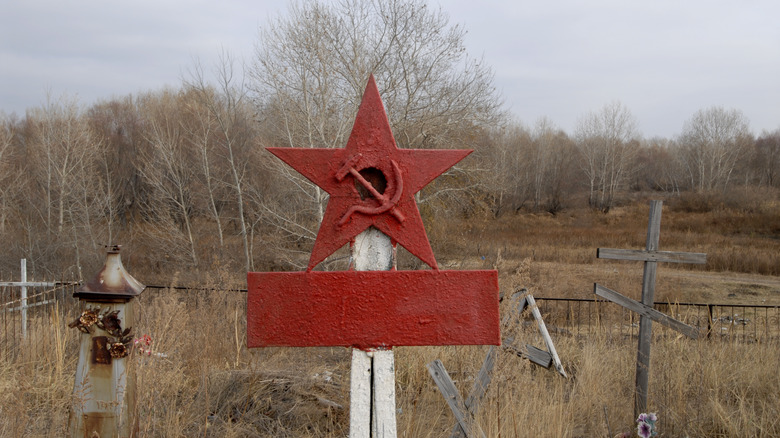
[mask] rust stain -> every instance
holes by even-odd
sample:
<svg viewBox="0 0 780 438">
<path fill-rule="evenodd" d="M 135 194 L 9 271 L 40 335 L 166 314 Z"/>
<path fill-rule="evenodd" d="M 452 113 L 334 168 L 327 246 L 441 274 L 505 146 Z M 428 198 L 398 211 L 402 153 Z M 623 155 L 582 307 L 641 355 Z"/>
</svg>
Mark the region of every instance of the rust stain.
<svg viewBox="0 0 780 438">
<path fill-rule="evenodd" d="M 92 338 L 92 363 L 97 364 L 111 364 L 112 358 L 110 354 L 109 347 L 108 337 L 104 336 L 96 336 Z"/>
<path fill-rule="evenodd" d="M 115 414 L 102 412 L 85 413 L 83 418 L 84 422 L 84 437 L 87 438 L 103 437 L 105 438 L 117 436 L 117 431 L 114 426 L 115 422 Z"/>
</svg>

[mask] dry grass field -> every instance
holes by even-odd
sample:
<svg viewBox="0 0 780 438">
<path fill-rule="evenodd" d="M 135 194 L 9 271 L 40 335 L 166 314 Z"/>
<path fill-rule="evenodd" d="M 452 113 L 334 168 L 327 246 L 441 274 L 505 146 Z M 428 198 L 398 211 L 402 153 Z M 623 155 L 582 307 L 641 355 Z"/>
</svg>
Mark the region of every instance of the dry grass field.
<svg viewBox="0 0 780 438">
<path fill-rule="evenodd" d="M 166 357 L 133 355 L 130 359 L 137 373 L 137 415 L 141 437 L 344 437 L 348 430 L 350 352 L 343 348 L 277 348 L 246 350 L 244 293 L 149 289 L 138 301 L 139 317 L 133 332 L 152 336 L 152 349 Z M 524 214 L 491 219 L 448 222 L 428 233 L 440 264 L 449 269 L 498 268 L 504 294 L 525 286 L 534 296 L 591 298 L 594 281 L 638 299 L 641 287 L 642 263 L 597 260 L 596 247 L 643 249 L 647 223 L 647 202 L 641 202 L 602 214 L 585 211 L 564 212 L 556 216 Z M 637 339 L 605 333 L 586 336 L 553 330 L 552 336 L 570 379 L 536 366 L 510 352 L 500 350 L 486 396 L 480 404 L 476 422 L 488 437 L 585 437 L 636 436 L 632 403 Z M 754 342 L 686 339 L 655 324 L 650 377 L 650 409 L 658 413 L 660 437 L 780 437 L 780 341 Z M 723 209 L 707 213 L 690 213 L 671 204 L 663 208 L 660 250 L 706 252 L 709 260 L 705 267 L 659 265 L 656 298 L 674 302 L 733 303 L 780 305 L 780 206 L 776 202 L 750 212 Z M 66 316 L 31 322 L 32 335 L 9 355 L 0 355 L 0 437 L 64 437 L 75 369 L 77 331 L 65 327 L 75 308 Z M 424 365 L 438 358 L 442 361 L 463 395 L 468 393 L 489 347 L 478 346 L 396 348 L 398 431 L 401 437 L 447 437 L 455 421 Z M 503 327 L 504 336 L 513 336 L 517 347 L 527 344 L 543 347 L 535 324 L 512 322 Z M 221 290 L 245 287 L 243 274 L 213 273 L 209 286 Z M 515 302 L 502 301 L 502 316 L 509 314 Z M 401 267 L 415 267 L 407 254 L 401 254 Z"/>
</svg>

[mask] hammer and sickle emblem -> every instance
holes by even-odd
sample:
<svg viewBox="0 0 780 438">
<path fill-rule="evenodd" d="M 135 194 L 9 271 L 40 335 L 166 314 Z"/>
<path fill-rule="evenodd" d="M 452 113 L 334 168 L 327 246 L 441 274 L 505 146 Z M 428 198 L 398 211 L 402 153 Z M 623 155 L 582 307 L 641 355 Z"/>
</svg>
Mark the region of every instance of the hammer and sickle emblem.
<svg viewBox="0 0 780 438">
<path fill-rule="evenodd" d="M 384 193 L 381 193 L 355 168 L 362 157 L 362 154 L 356 154 L 349 159 L 338 171 L 335 176 L 338 181 L 342 181 L 348 174 L 352 175 L 379 203 L 378 206 L 355 205 L 350 208 L 339 221 L 337 225 L 342 226 L 346 224 L 354 213 L 360 213 L 368 215 L 376 215 L 384 213 L 388 211 L 400 222 L 404 221 L 405 217 L 401 211 L 395 207 L 403 192 L 403 180 L 401 171 L 398 164 L 395 160 L 390 160 L 393 179 L 394 184 L 388 184 L 388 187 L 394 187 L 394 192 L 391 197 Z"/>
</svg>

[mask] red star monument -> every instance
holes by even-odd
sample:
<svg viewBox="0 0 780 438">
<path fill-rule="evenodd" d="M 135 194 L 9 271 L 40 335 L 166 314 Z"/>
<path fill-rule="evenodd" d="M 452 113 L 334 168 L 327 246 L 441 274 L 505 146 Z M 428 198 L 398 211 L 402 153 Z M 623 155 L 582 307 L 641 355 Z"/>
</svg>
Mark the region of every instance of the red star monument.
<svg viewBox="0 0 780 438">
<path fill-rule="evenodd" d="M 414 196 L 420 189 L 473 151 L 469 150 L 437 150 L 399 149 L 396 144 L 373 75 L 369 80 L 350 136 L 344 149 L 312 148 L 267 148 L 274 154 L 328 193 L 330 198 L 311 256 L 308 268 L 310 270 L 370 226 L 374 226 L 434 269 L 438 269 Z M 380 174 L 385 186 L 383 193 L 376 190 L 366 178 Z"/>
<path fill-rule="evenodd" d="M 330 197 L 306 272 L 248 272 L 247 325 L 248 347 L 287 346 L 349 346 L 364 349 L 409 345 L 479 345 L 500 343 L 497 272 L 493 270 L 469 271 L 439 270 L 424 228 L 414 196 L 424 186 L 469 154 L 471 150 L 435 150 L 399 149 L 396 145 L 373 75 L 369 80 L 350 136 L 344 149 L 306 148 L 267 148 L 274 154 L 328 193 Z M 313 271 L 314 267 L 370 227 L 374 227 L 434 269 L 402 271 Z"/>
</svg>

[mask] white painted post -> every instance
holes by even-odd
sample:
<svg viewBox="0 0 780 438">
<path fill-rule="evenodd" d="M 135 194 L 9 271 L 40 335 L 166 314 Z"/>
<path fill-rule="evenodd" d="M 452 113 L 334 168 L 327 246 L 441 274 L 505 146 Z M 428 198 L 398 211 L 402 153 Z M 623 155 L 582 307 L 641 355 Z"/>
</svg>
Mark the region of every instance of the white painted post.
<svg viewBox="0 0 780 438">
<path fill-rule="evenodd" d="M 351 384 L 350 393 L 350 417 L 349 438 L 364 438 L 370 436 L 371 428 L 371 380 L 372 362 L 371 353 L 357 349 L 353 349 L 351 366 L 350 379 Z"/>
<path fill-rule="evenodd" d="M 354 348 L 352 356 L 350 404 L 350 438 L 395 438 L 397 434 L 395 411 L 394 355 L 392 349 L 367 352 Z M 395 250 L 389 237 L 374 227 L 370 227 L 356 237 L 352 249 L 352 262 L 355 270 L 359 271 L 392 270 L 395 264 Z"/>
<path fill-rule="evenodd" d="M 24 257 L 21 261 L 21 284 L 22 282 L 21 291 L 21 314 L 22 325 L 21 327 L 23 340 L 27 338 L 27 309 L 28 299 L 26 281 L 27 283 L 27 271 L 26 260 Z"/>
<path fill-rule="evenodd" d="M 382 437 L 393 438 L 397 435 L 395 397 L 394 351 L 392 349 L 373 351 L 373 372 L 372 385 L 373 389 L 372 410 L 372 436 L 377 438 Z"/>
<path fill-rule="evenodd" d="M 129 438 L 136 435 L 136 418 L 132 417 L 135 404 L 135 379 L 130 358 L 111 359 L 107 351 L 103 350 L 104 357 L 108 359 L 109 363 L 96 363 L 94 349 L 99 347 L 94 341 L 96 335 L 105 335 L 106 333 L 93 328 L 91 333 L 80 333 L 79 358 L 77 364 L 69 422 L 70 437 L 106 437 Z M 100 303 L 102 314 L 118 310 L 118 318 L 125 324 L 134 320 L 132 303 Z"/>
</svg>

